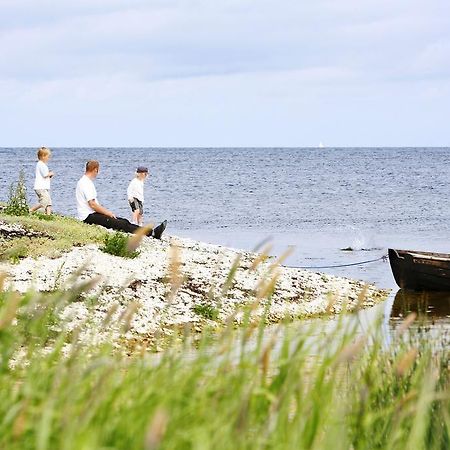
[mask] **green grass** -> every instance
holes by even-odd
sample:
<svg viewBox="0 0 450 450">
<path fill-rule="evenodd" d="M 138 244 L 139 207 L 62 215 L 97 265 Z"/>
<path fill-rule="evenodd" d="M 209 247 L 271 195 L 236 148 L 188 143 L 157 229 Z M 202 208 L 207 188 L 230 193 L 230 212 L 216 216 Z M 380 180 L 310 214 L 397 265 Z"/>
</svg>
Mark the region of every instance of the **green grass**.
<svg viewBox="0 0 450 450">
<path fill-rule="evenodd" d="M 207 319 L 214 320 L 218 318 L 220 311 L 212 305 L 198 304 L 192 308 L 195 313 Z"/>
<path fill-rule="evenodd" d="M 32 239 L 32 246 L 30 238 L 26 237 L 11 239 L 0 239 L 0 255 L 5 259 L 10 259 L 10 254 L 20 253 L 20 257 L 29 256 L 33 257 L 42 256 L 56 257 L 62 253 L 69 251 L 75 246 L 80 246 L 93 243 L 99 244 L 104 242 L 106 232 L 101 227 L 85 224 L 80 221 L 73 218 L 56 215 L 47 216 L 42 214 L 32 214 L 28 216 L 16 217 L 4 214 L 0 214 L 0 220 L 9 223 L 17 223 L 29 230 L 45 233 L 46 237 L 36 237 Z"/>
<path fill-rule="evenodd" d="M 129 236 L 122 232 L 116 232 L 111 234 L 107 233 L 104 239 L 104 245 L 100 249 L 104 252 L 109 254 L 126 258 L 136 258 L 141 253 L 138 251 L 133 251 L 129 250 L 128 246 L 129 240 Z"/>
<path fill-rule="evenodd" d="M 5 212 L 9 215 L 16 216 L 27 216 L 29 213 L 29 207 L 27 203 L 26 189 L 25 182 L 24 170 L 22 168 L 19 173 L 19 178 L 17 182 L 11 184 L 10 188 L 8 201 L 5 208 Z"/>
<path fill-rule="evenodd" d="M 44 295 L 30 292 L 22 296 L 4 291 L 0 298 L 0 448 L 17 449 L 276 449 L 449 449 L 450 423 L 449 349 L 437 353 L 425 340 L 418 346 L 403 339 L 386 350 L 380 336 L 371 336 L 369 341 L 356 334 L 356 318 L 332 333 L 294 332 L 292 327 L 280 326 L 277 335 L 267 335 L 263 320 L 259 326 L 248 324 L 236 333 L 231 326 L 213 338 L 205 332 L 195 353 L 184 343 L 188 358 L 179 346 L 170 348 L 157 357 L 144 351 L 125 356 L 109 344 L 91 345 L 78 342 L 76 331 L 66 331 L 58 312 L 68 303 L 79 300 L 83 287 Z"/>
</svg>

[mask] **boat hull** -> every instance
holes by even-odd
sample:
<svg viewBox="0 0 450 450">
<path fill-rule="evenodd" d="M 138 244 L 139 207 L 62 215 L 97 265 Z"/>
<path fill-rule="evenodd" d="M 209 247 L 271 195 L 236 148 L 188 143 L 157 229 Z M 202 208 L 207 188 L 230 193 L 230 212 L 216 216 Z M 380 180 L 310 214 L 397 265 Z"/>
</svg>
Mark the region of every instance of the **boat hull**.
<svg viewBox="0 0 450 450">
<path fill-rule="evenodd" d="M 396 282 L 400 288 L 418 291 L 450 291 L 450 254 L 388 249 L 390 265 Z"/>
</svg>

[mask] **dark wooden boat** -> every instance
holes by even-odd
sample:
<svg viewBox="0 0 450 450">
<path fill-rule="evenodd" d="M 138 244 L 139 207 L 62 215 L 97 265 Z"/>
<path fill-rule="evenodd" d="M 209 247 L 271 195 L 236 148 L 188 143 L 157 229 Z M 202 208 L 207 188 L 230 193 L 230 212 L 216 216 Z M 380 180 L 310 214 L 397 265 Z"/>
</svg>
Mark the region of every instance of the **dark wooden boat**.
<svg viewBox="0 0 450 450">
<path fill-rule="evenodd" d="M 396 282 L 400 288 L 421 291 L 427 290 L 434 291 L 450 291 L 450 254 L 437 253 L 417 251 L 389 249 L 388 251 L 391 268 Z"/>
</svg>

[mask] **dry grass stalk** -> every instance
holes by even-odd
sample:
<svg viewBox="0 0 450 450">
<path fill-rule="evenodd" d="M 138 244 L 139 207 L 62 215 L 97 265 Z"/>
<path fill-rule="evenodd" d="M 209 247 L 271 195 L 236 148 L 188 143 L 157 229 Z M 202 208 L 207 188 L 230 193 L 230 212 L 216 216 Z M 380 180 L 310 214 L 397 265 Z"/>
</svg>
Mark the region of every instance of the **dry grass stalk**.
<svg viewBox="0 0 450 450">
<path fill-rule="evenodd" d="M 21 301 L 21 296 L 16 293 L 11 293 L 5 306 L 3 312 L 2 316 L 0 318 L 0 330 L 7 328 L 13 321 L 16 317 L 17 310 Z"/>
<path fill-rule="evenodd" d="M 4 290 L 5 282 L 7 278 L 7 274 L 5 273 L 0 273 L 0 292 L 3 292 Z"/>
<path fill-rule="evenodd" d="M 411 367 L 416 359 L 418 355 L 418 349 L 414 348 L 410 350 L 401 358 L 396 367 L 396 371 L 397 375 L 402 376 L 404 376 Z"/>
<path fill-rule="evenodd" d="M 117 303 L 114 303 L 108 310 L 102 322 L 102 327 L 107 327 L 110 323 L 113 316 L 117 311 L 119 306 Z"/>
<path fill-rule="evenodd" d="M 417 316 L 418 315 L 414 312 L 413 312 L 409 314 L 404 321 L 400 326 L 398 330 L 399 335 L 403 334 L 410 326 L 415 320 Z"/>
<path fill-rule="evenodd" d="M 362 289 L 359 293 L 357 298 L 357 302 L 355 308 L 356 311 L 358 311 L 362 309 L 365 301 L 367 299 L 368 295 L 368 286 L 369 285 L 365 284 Z"/>
<path fill-rule="evenodd" d="M 331 314 L 333 311 L 334 306 L 338 300 L 338 295 L 335 293 L 331 293 L 330 291 L 327 295 L 328 299 L 328 303 L 326 308 L 326 312 L 327 314 Z"/>
<path fill-rule="evenodd" d="M 160 447 L 160 445 L 165 434 L 169 418 L 167 411 L 163 409 L 157 409 L 153 417 L 151 422 L 148 427 L 145 439 L 144 445 L 146 450 L 154 450 Z"/>
<path fill-rule="evenodd" d="M 181 270 L 181 262 L 180 251 L 179 247 L 175 245 L 171 245 L 169 251 L 169 256 L 168 275 L 169 281 L 171 288 L 169 293 L 167 297 L 167 303 L 171 304 L 179 289 L 184 281 L 184 277 Z"/>
<path fill-rule="evenodd" d="M 138 309 L 140 305 L 136 302 L 131 302 L 127 307 L 125 311 L 122 314 L 119 319 L 119 321 L 123 321 L 123 331 L 126 332 L 130 330 L 131 326 L 131 322 L 133 318 L 134 315 Z"/>
<path fill-rule="evenodd" d="M 344 347 L 341 351 L 337 359 L 336 360 L 336 364 L 338 364 L 352 361 L 361 351 L 365 345 L 367 341 L 367 337 L 362 337 L 354 342 Z"/>
<path fill-rule="evenodd" d="M 127 250 L 131 253 L 137 250 L 143 239 L 145 237 L 149 234 L 148 233 L 152 231 L 154 227 L 153 224 L 150 224 L 140 228 L 133 234 L 129 237 L 127 244 Z"/>
<path fill-rule="evenodd" d="M 263 249 L 261 253 L 254 259 L 250 269 L 252 271 L 256 270 L 259 265 L 267 260 L 270 256 L 269 257 L 270 252 L 272 249 L 272 244 L 267 244 Z"/>
<path fill-rule="evenodd" d="M 272 277 L 266 282 L 264 279 L 260 284 L 257 293 L 257 297 L 259 300 L 267 298 L 269 298 L 275 290 L 276 284 L 280 275 L 280 272 L 281 271 L 277 270 L 273 273 Z"/>
<path fill-rule="evenodd" d="M 269 372 L 270 366 L 270 356 L 276 342 L 275 335 L 270 341 L 263 351 L 262 354 L 260 361 L 261 365 L 262 373 L 262 378 L 265 380 Z"/>
<path fill-rule="evenodd" d="M 286 251 L 275 260 L 275 262 L 270 265 L 269 270 L 267 275 L 263 277 L 258 284 L 256 291 L 257 291 L 257 298 L 260 299 L 265 298 L 269 298 L 275 289 L 276 284 L 278 279 L 280 275 L 280 270 L 279 270 L 281 263 L 293 252 L 293 247 L 289 247 Z"/>
<path fill-rule="evenodd" d="M 242 255 L 239 254 L 235 259 L 231 268 L 227 276 L 227 278 L 225 282 L 222 287 L 221 294 L 222 298 L 224 298 L 232 285 L 235 279 L 236 273 L 240 266 Z"/>
<path fill-rule="evenodd" d="M 294 252 L 294 248 L 293 246 L 289 246 L 286 251 L 279 256 L 272 264 L 270 268 L 271 270 L 278 267 L 283 264 L 284 261 Z"/>
</svg>

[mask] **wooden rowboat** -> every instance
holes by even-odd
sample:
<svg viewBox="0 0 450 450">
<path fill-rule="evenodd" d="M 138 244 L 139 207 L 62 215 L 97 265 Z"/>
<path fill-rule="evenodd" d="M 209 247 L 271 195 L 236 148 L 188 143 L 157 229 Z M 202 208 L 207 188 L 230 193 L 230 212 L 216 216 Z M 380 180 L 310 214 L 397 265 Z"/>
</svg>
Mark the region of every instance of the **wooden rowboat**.
<svg viewBox="0 0 450 450">
<path fill-rule="evenodd" d="M 434 291 L 450 291 L 450 254 L 404 250 L 388 249 L 389 260 L 394 277 L 396 282 L 400 288 L 421 291 L 427 290 Z"/>
</svg>

